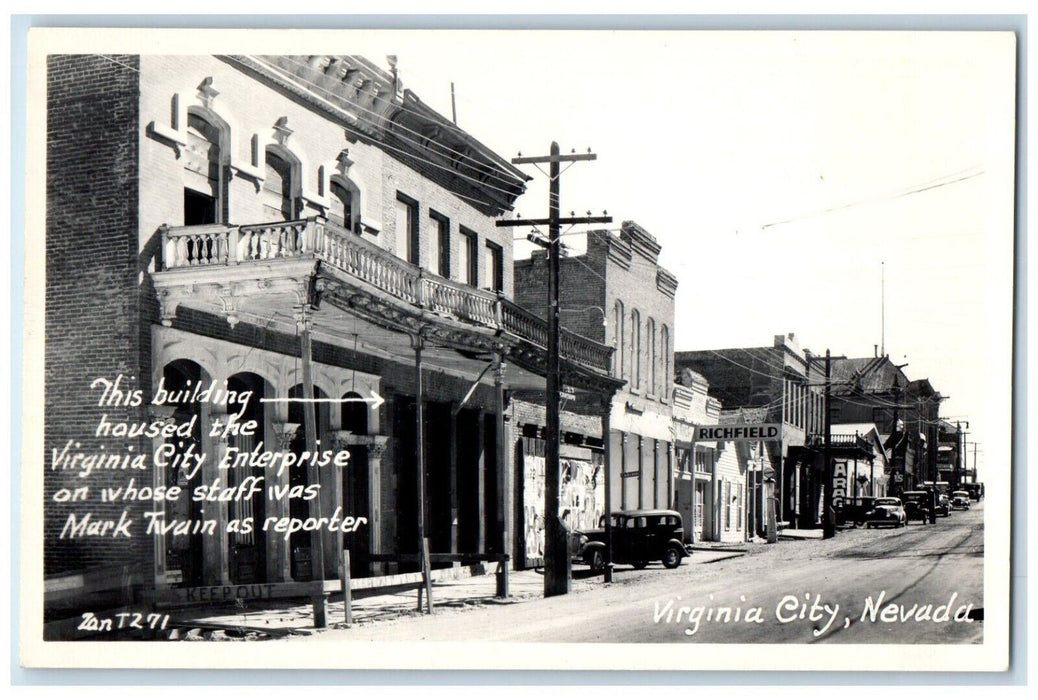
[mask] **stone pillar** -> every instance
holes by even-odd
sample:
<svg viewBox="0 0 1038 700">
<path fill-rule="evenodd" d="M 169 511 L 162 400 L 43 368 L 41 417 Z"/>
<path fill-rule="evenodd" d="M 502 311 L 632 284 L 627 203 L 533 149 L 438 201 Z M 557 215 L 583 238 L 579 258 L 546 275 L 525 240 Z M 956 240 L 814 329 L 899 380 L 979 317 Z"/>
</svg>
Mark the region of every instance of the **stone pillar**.
<svg viewBox="0 0 1038 700">
<path fill-rule="evenodd" d="M 367 444 L 368 462 L 368 509 L 370 520 L 368 524 L 369 542 L 369 548 L 372 553 L 381 553 L 381 514 L 380 509 L 381 495 L 382 462 L 388 443 L 388 437 L 382 435 L 371 436 Z M 379 562 L 373 562 L 371 566 L 371 574 L 376 575 L 384 573 L 384 565 Z"/>
<path fill-rule="evenodd" d="M 291 582 L 291 564 L 289 546 L 284 534 L 271 531 L 266 533 L 267 582 Z M 288 488 L 290 483 L 289 471 L 286 467 L 278 476 L 278 469 L 268 469 L 266 475 L 266 501 L 265 505 L 266 517 L 279 519 L 289 517 L 289 509 Z M 275 422 L 273 428 L 277 451 L 287 453 L 300 425 L 299 423 Z M 273 486 L 282 489 L 285 494 L 281 497 L 276 496 Z"/>
<path fill-rule="evenodd" d="M 206 521 L 215 520 L 217 524 L 214 533 L 203 535 L 203 581 L 209 585 L 230 585 L 230 556 L 226 527 L 228 518 L 227 513 L 227 503 L 218 500 L 202 502 L 202 518 Z M 203 432 L 202 443 L 209 446 L 202 469 L 203 486 L 212 487 L 218 480 L 221 488 L 228 486 L 227 480 L 219 468 L 228 447 L 228 440 L 224 437 L 210 435 L 214 422 L 219 420 L 221 427 L 226 425 L 231 415 L 223 411 L 208 411 L 203 403 L 202 418 Z"/>
<path fill-rule="evenodd" d="M 320 494 L 322 515 L 330 518 L 340 508 L 342 518 L 352 515 L 345 510 L 343 488 L 343 467 L 333 464 L 322 468 L 320 476 L 321 489 Z M 322 534 L 324 551 L 333 554 L 325 559 L 325 578 L 335 579 L 343 562 L 343 554 L 344 542 L 342 533 L 337 530 L 333 532 L 323 529 Z M 345 451 L 349 452 L 349 447 L 353 442 L 353 433 L 345 430 L 334 430 L 327 434 L 324 441 L 325 449 L 330 449 L 336 452 Z M 352 454 L 347 469 L 354 468 Z"/>
<path fill-rule="evenodd" d="M 157 532 L 153 537 L 154 569 L 154 589 L 159 590 L 169 587 L 166 572 L 166 536 Z M 148 409 L 149 417 L 152 422 L 162 421 L 163 425 L 168 425 L 175 422 L 173 417 L 175 410 L 175 406 L 159 405 L 150 405 Z M 152 482 L 152 488 L 166 487 L 169 476 L 166 467 L 155 464 L 153 459 Z M 152 439 L 152 455 L 165 443 L 165 438 L 157 437 Z M 165 522 L 165 515 L 166 501 L 154 504 L 153 510 L 161 510 L 163 514 L 163 522 Z M 189 498 L 190 494 L 181 493 L 181 498 Z"/>
</svg>

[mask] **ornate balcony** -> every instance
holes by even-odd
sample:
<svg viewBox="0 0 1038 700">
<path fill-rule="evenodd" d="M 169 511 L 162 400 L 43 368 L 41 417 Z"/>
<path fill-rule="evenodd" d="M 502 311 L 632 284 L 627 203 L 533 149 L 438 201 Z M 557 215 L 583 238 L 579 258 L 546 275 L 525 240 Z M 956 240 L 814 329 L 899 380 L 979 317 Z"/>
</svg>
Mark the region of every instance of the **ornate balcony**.
<svg viewBox="0 0 1038 700">
<path fill-rule="evenodd" d="M 309 300 L 309 285 L 314 282 L 323 300 L 385 326 L 408 332 L 423 329 L 442 339 L 467 333 L 479 349 L 488 337 L 505 346 L 511 359 L 541 374 L 548 337 L 547 322 L 500 295 L 453 282 L 407 262 L 356 235 L 317 217 L 300 220 L 250 225 L 212 225 L 165 228 L 161 234 L 161 270 L 153 276 L 162 307 L 163 324 L 170 325 L 180 303 L 190 303 L 201 295 L 215 303 L 232 324 L 238 322 L 237 312 L 244 300 L 272 292 L 291 293 L 297 305 Z M 561 340 L 563 360 L 580 374 L 608 375 L 613 349 L 564 329 Z"/>
</svg>

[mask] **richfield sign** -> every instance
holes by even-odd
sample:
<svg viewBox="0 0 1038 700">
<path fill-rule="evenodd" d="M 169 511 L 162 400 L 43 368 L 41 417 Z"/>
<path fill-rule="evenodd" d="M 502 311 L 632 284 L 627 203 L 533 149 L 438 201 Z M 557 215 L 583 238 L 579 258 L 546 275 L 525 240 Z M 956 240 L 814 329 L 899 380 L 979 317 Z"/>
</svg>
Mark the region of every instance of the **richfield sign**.
<svg viewBox="0 0 1038 700">
<path fill-rule="evenodd" d="M 777 423 L 769 424 L 704 425 L 695 427 L 694 440 L 698 442 L 737 442 L 771 440 L 778 440 L 781 436 L 781 425 Z"/>
</svg>

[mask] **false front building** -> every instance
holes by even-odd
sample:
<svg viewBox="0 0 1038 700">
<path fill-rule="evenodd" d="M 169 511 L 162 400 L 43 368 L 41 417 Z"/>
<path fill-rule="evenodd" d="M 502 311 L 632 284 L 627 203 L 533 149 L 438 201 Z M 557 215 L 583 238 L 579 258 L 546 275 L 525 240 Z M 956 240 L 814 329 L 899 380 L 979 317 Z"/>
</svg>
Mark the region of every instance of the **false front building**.
<svg viewBox="0 0 1038 700">
<path fill-rule="evenodd" d="M 335 578 L 345 544 L 355 576 L 412 569 L 423 535 L 434 553 L 508 554 L 513 484 L 504 412 L 510 391 L 543 390 L 548 327 L 541 318 L 512 303 L 512 235 L 493 224 L 526 188 L 524 174 L 402 88 L 395 73 L 357 56 L 68 56 L 48 58 L 47 286 L 45 452 L 45 570 L 73 598 L 82 573 L 116 571 L 111 577 L 149 589 L 302 581 L 321 576 Z M 566 333 L 563 342 L 563 381 L 570 387 L 610 396 L 620 383 L 610 377 L 612 350 L 599 340 Z M 140 486 L 236 495 L 230 498 L 70 502 L 54 497 L 64 490 L 88 485 L 92 494 L 126 485 L 131 475 Z M 139 472 L 95 470 L 88 477 L 50 464 L 50 455 L 72 442 L 76 450 L 148 456 Z M 66 525 L 89 508 L 94 518 L 134 520 L 131 537 L 70 537 Z M 120 437 L 97 433 L 100 421 L 183 427 L 182 433 Z M 339 516 L 321 535 L 263 526 Z M 306 469 L 308 452 L 350 455 Z M 121 384 L 102 401 L 96 378 Z"/>
<path fill-rule="evenodd" d="M 608 460 L 611 509 L 671 508 L 674 501 L 672 416 L 674 299 L 678 280 L 658 263 L 661 246 L 652 235 L 633 221 L 624 221 L 618 233 L 598 230 L 588 233 L 586 253 L 562 259 L 559 289 L 561 323 L 583 336 L 615 348 L 609 373 L 621 391 L 594 394 L 566 389 L 565 408 L 575 414 L 600 418 L 587 429 L 574 417 L 572 429 L 563 424 L 563 441 L 574 451 L 568 464 L 581 466 L 577 479 L 589 482 L 582 513 L 570 506 L 569 523 L 596 523 L 604 512 L 605 494 L 594 490 L 604 484 L 603 463 Z M 523 306 L 544 317 L 547 309 L 547 264 L 544 251 L 535 251 L 529 259 L 515 262 L 516 300 Z M 517 470 L 543 470 L 542 440 L 532 439 L 519 446 Z M 519 415 L 517 429 L 534 437 L 537 432 L 536 417 L 529 413 L 526 419 Z M 533 491 L 518 495 L 529 503 L 537 498 Z M 581 429 L 598 434 L 582 436 Z M 595 478 L 582 479 L 584 472 Z"/>
</svg>

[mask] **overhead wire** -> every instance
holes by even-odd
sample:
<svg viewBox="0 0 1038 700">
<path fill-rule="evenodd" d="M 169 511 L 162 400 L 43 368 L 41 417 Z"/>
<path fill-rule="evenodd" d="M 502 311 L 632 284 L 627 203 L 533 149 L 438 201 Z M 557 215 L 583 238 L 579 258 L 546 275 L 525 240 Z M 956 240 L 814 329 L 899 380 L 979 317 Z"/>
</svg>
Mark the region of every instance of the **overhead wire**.
<svg viewBox="0 0 1038 700">
<path fill-rule="evenodd" d="M 761 226 L 762 230 L 824 215 L 867 204 L 893 200 L 972 179 L 985 174 L 985 169 L 973 173 L 969 172 L 983 166 L 973 166 L 920 183 L 908 186 L 905 190 L 892 194 L 863 199 L 839 205 L 765 224 Z M 970 173 L 961 176 L 960 173 Z"/>
<path fill-rule="evenodd" d="M 459 159 L 469 161 L 481 169 L 491 169 L 495 178 L 502 182 L 516 179 L 515 174 L 504 170 L 496 163 L 480 160 L 450 147 L 434 141 L 417 131 L 398 123 L 394 123 L 394 128 L 414 135 L 417 139 L 406 138 L 394 130 L 394 134 L 419 147 L 426 143 L 434 145 L 433 151 L 445 155 L 455 156 Z M 328 96 L 345 101 L 342 96 L 307 78 L 291 72 L 254 55 L 248 55 L 248 57 L 261 62 L 266 66 L 279 71 L 291 79 L 296 79 Z M 377 117 L 381 115 L 374 110 L 355 103 L 348 103 L 350 109 L 358 110 Z M 289 56 L 285 56 L 286 59 L 296 65 L 324 76 L 325 74 Z M 417 116 L 429 116 L 408 108 L 403 103 L 395 105 L 398 110 L 408 112 Z M 451 125 L 460 134 L 468 136 L 466 132 L 455 126 Z M 338 109 L 343 109 L 333 102 L 331 104 Z M 444 127 L 449 124 L 444 117 Z M 328 101 L 325 97 L 320 99 Z"/>
<path fill-rule="evenodd" d="M 505 175 L 514 176 L 514 174 L 502 169 L 498 163 L 490 163 L 479 160 L 461 152 L 443 145 L 437 144 L 445 151 L 452 153 L 463 159 L 468 160 L 482 166 L 488 166 Z M 441 115 L 432 108 L 428 107 L 429 111 L 442 117 L 443 121 L 437 122 L 439 126 L 448 128 L 463 137 L 473 138 L 468 132 L 454 124 Z M 328 95 L 345 101 L 341 95 L 297 74 L 288 73 Z M 327 74 L 289 55 L 278 56 L 323 77 Z M 428 114 L 410 108 L 402 101 L 394 105 L 395 110 L 409 113 L 419 117 L 428 117 Z M 424 140 L 428 140 L 424 134 L 396 123 L 396 126 Z M 378 112 L 358 104 L 351 104 L 351 108 L 359 109 L 373 115 L 378 116 Z M 279 66 L 274 65 L 262 58 L 257 59 L 266 65 L 287 72 Z M 256 58 L 254 54 L 250 58 Z"/>
<path fill-rule="evenodd" d="M 912 186 L 907 190 L 887 196 L 848 203 L 809 214 L 766 224 L 760 228 L 764 229 L 870 202 L 901 197 L 956 183 L 982 175 L 986 171 L 972 172 L 980 165 L 947 174 Z M 436 146 L 431 151 L 447 157 L 452 155 L 475 164 L 482 170 L 489 169 L 514 178 L 514 174 L 500 168 L 496 163 L 478 160 L 440 143 L 431 141 L 418 132 L 400 124 L 394 124 L 394 135 L 403 141 L 424 150 L 430 144 Z M 418 155 L 381 142 L 380 146 L 467 180 L 478 186 L 497 191 L 511 198 L 517 196 L 515 192 L 500 188 Z M 315 90 L 341 100 L 341 96 L 306 78 L 255 56 L 249 56 L 270 68 L 279 71 L 289 80 L 303 83 L 303 89 Z M 759 375 L 778 380 L 785 377 L 777 377 L 743 365 L 714 351 L 710 351 L 726 361 Z M 606 278 L 585 263 L 577 255 L 566 258 L 582 266 L 604 282 Z M 889 402 L 885 402 L 872 395 L 860 394 L 859 398 L 867 398 L 871 403 L 858 405 L 871 406 L 877 401 L 887 407 L 901 407 Z M 487 206 L 493 206 L 490 202 L 458 193 L 460 197 Z M 291 62 L 316 73 L 316 69 L 291 57 L 285 57 Z M 427 116 L 404 105 L 397 105 L 398 109 L 420 116 Z M 350 108 L 377 115 L 376 111 L 351 103 Z M 131 70 L 138 70 L 103 55 L 98 56 Z M 632 264 L 642 265 L 646 268 L 660 269 L 646 262 L 632 260 Z M 250 69 L 249 65 L 232 56 L 226 58 Z M 402 131 L 422 138 L 422 143 L 399 132 Z M 562 235 L 586 235 L 592 231 L 579 231 Z M 464 134 L 458 127 L 448 124 L 445 119 L 444 126 L 450 126 Z M 623 229 L 597 229 L 595 231 L 618 231 Z M 776 366 L 768 364 L 769 369 L 782 371 Z M 492 172 L 487 175 L 503 181 Z M 332 106 L 341 109 L 333 101 Z M 959 174 L 963 176 L 948 180 Z M 545 172 L 538 165 L 538 171 Z M 314 95 L 326 102 L 325 98 Z M 570 163 L 566 169 L 574 165 Z"/>
<path fill-rule="evenodd" d="M 435 162 L 409 151 L 396 147 L 380 140 L 379 147 L 394 151 L 435 168 L 448 172 L 452 175 L 468 181 L 482 188 L 499 192 L 510 198 L 514 198 L 522 194 L 500 188 L 467 175 L 447 166 Z M 421 149 L 423 144 L 397 133 L 398 138 Z M 489 207 L 494 205 L 485 201 L 459 194 L 463 198 L 482 203 Z M 362 132 L 351 126 L 345 127 L 360 136 L 367 136 Z M 233 57 L 228 58 L 248 68 L 248 64 Z M 280 69 L 288 75 L 293 76 L 295 75 Z M 314 88 L 323 89 L 317 85 L 313 85 Z M 366 111 L 372 111 L 362 108 Z M 274 66 L 270 67 L 279 68 Z"/>
</svg>

